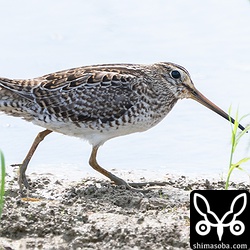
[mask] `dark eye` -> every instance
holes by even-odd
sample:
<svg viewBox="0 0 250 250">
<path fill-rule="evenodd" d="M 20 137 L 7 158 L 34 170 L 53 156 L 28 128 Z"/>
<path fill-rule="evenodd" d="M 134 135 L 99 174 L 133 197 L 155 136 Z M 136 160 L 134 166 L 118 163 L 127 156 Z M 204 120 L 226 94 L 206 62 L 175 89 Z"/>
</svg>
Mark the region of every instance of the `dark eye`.
<svg viewBox="0 0 250 250">
<path fill-rule="evenodd" d="M 172 78 L 177 79 L 181 77 L 181 75 L 179 71 L 175 70 L 173 70 L 170 74 Z"/>
</svg>

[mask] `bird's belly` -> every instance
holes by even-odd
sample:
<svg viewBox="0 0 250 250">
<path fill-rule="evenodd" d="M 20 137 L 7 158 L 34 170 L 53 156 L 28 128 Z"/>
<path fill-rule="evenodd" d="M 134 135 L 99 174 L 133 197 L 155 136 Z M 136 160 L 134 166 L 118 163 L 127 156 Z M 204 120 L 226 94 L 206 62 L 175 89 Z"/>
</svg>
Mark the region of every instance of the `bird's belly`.
<svg viewBox="0 0 250 250">
<path fill-rule="evenodd" d="M 164 118 L 159 116 L 157 119 L 150 117 L 139 116 L 132 121 L 115 121 L 103 123 L 100 121 L 76 123 L 75 122 L 54 120 L 53 119 L 48 122 L 38 120 L 31 121 L 35 124 L 56 132 L 61 133 L 67 135 L 85 139 L 92 145 L 102 145 L 106 141 L 112 138 L 129 134 L 138 132 L 142 132 L 147 130 L 154 126 Z"/>
</svg>

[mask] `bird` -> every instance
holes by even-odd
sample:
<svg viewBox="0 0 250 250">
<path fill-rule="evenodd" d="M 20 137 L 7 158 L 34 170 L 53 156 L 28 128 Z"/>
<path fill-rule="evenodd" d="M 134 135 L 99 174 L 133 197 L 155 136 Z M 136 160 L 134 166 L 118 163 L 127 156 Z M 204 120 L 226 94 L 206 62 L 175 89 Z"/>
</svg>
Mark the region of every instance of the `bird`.
<svg viewBox="0 0 250 250">
<path fill-rule="evenodd" d="M 0 78 L 0 111 L 8 115 L 22 118 L 27 121 L 46 129 L 39 132 L 25 158 L 19 166 L 19 174 L 18 181 L 21 192 L 23 188 L 30 189 L 26 174 L 27 167 L 40 142 L 48 135 L 53 132 L 85 139 L 92 145 L 92 149 L 89 160 L 89 165 L 94 169 L 108 178 L 117 185 L 124 185 L 128 188 L 133 188 L 130 184 L 99 165 L 97 158 L 98 149 L 107 141 L 113 138 L 139 132 L 143 132 L 157 125 L 169 112 L 179 100 L 186 98 L 192 99 L 210 109 L 229 121 L 235 123 L 234 119 L 199 92 L 194 85 L 189 73 L 185 68 L 177 64 L 168 62 L 161 62 L 150 64 L 104 64 L 78 67 L 49 74 L 40 77 L 29 79 L 18 79 Z M 243 126 L 239 124 L 239 129 L 244 130 Z"/>
</svg>

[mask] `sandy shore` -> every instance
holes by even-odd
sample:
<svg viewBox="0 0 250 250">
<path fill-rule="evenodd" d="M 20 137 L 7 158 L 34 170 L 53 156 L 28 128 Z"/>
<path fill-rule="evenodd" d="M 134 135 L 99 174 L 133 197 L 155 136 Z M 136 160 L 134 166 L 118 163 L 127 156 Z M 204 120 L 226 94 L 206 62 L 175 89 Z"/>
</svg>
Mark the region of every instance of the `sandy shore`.
<svg viewBox="0 0 250 250">
<path fill-rule="evenodd" d="M 64 180 L 58 180 L 54 175 L 32 176 L 32 189 L 30 193 L 30 197 L 38 198 L 33 201 L 27 201 L 20 197 L 16 180 L 8 178 L 4 211 L 0 223 L 0 249 L 10 250 L 15 249 L 117 249 L 189 249 L 189 196 L 191 191 L 195 189 L 224 189 L 224 182 L 201 179 L 194 180 L 184 176 L 168 176 L 156 186 L 147 187 L 145 193 L 129 191 L 122 187 L 118 187 L 105 180 L 93 178 L 84 179 L 80 182 L 68 182 Z M 250 189 L 249 185 L 232 183 L 231 188 Z"/>
</svg>

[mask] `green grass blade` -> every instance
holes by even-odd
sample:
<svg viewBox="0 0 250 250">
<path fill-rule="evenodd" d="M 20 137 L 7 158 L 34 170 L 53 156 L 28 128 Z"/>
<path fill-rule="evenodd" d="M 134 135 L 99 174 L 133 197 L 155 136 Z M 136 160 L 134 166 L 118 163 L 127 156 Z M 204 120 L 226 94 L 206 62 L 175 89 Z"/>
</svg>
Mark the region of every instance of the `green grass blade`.
<svg viewBox="0 0 250 250">
<path fill-rule="evenodd" d="M 250 132 L 250 125 L 247 125 L 245 128 L 245 130 L 241 131 L 240 132 L 237 136 L 237 140 L 239 143 L 239 141 L 243 135 L 245 135 L 249 130 Z"/>
<path fill-rule="evenodd" d="M 235 116 L 235 123 L 233 124 L 231 124 L 231 148 L 229 164 L 229 168 L 226 181 L 225 188 L 227 190 L 229 186 L 229 183 L 231 175 L 234 169 L 236 168 L 245 172 L 246 172 L 240 165 L 250 160 L 250 157 L 246 157 L 240 160 L 236 163 L 234 165 L 233 161 L 233 157 L 238 144 L 243 136 L 244 135 L 249 131 L 250 131 L 250 125 L 248 125 L 246 126 L 244 131 L 240 131 L 238 134 L 238 126 L 242 120 L 248 116 L 249 116 L 249 114 L 245 115 L 240 118 L 239 117 L 238 113 L 239 115 L 238 109 Z M 231 122 L 231 107 L 230 105 L 229 112 L 229 119 Z"/>
<path fill-rule="evenodd" d="M 242 164 L 245 163 L 250 160 L 250 157 L 246 157 L 242 159 L 241 160 L 234 164 L 231 165 L 233 166 L 238 167 Z"/>
<path fill-rule="evenodd" d="M 237 166 L 231 166 L 228 172 L 225 186 L 225 189 L 228 190 L 230 178 L 233 171 L 236 167 Z"/>
<path fill-rule="evenodd" d="M 5 163 L 4 156 L 1 150 L 0 152 L 0 157 L 1 171 L 0 188 L 0 216 L 1 218 L 2 210 L 4 205 L 4 201 L 5 185 Z"/>
</svg>

